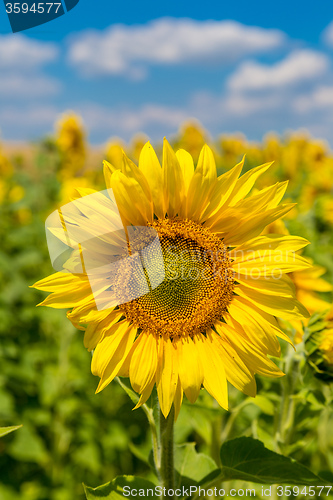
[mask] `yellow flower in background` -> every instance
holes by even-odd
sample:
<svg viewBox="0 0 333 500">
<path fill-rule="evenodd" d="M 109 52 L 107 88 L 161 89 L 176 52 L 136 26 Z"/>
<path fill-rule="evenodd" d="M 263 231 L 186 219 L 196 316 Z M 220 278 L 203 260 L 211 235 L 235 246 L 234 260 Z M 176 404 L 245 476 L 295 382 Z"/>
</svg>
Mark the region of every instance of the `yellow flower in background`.
<svg viewBox="0 0 333 500">
<path fill-rule="evenodd" d="M 8 196 L 10 202 L 15 203 L 23 199 L 25 195 L 25 191 L 23 187 L 19 185 L 14 185 L 10 190 Z"/>
<path fill-rule="evenodd" d="M 307 259 L 311 267 L 307 269 L 296 271 L 290 274 L 290 277 L 294 283 L 296 288 L 296 298 L 306 307 L 310 314 L 327 310 L 328 302 L 321 298 L 318 292 L 331 292 L 333 289 L 332 285 L 321 277 L 326 273 L 326 269 L 322 266 L 314 265 L 312 259 Z M 308 325 L 308 320 L 306 319 L 302 321 L 291 321 L 292 326 L 296 329 L 296 334 L 294 339 L 295 343 L 301 342 L 303 337 L 303 326 Z"/>
<path fill-rule="evenodd" d="M 322 212 L 322 216 L 325 222 L 333 226 L 333 200 L 331 196 L 326 196 L 321 198 L 320 203 L 321 201 Z"/>
<path fill-rule="evenodd" d="M 0 178 L 0 202 L 1 204 L 4 200 L 6 195 L 7 189 L 6 183 Z"/>
<path fill-rule="evenodd" d="M 185 122 L 180 128 L 178 137 L 175 143 L 175 147 L 178 149 L 185 149 L 192 157 L 196 162 L 198 158 L 201 150 L 204 145 L 207 141 L 207 133 L 200 123 L 195 120 L 189 122 Z"/>
<path fill-rule="evenodd" d="M 2 179 L 9 178 L 12 176 L 13 172 L 13 167 L 11 163 L 7 157 L 2 151 L 2 147 L 0 144 L 0 178 Z"/>
<path fill-rule="evenodd" d="M 146 135 L 144 134 L 136 134 L 131 140 L 131 141 L 129 149 L 129 155 L 134 161 L 138 161 L 141 151 L 143 147 L 146 143 L 148 139 Z"/>
<path fill-rule="evenodd" d="M 108 143 L 106 147 L 106 157 L 109 162 L 116 167 L 120 169 L 122 165 L 123 151 L 125 147 L 122 141 L 115 138 Z"/>
<path fill-rule="evenodd" d="M 86 159 L 86 155 L 85 134 L 81 118 L 71 111 L 62 117 L 57 124 L 57 133 L 56 142 L 62 155 L 61 178 L 65 178 L 73 175 L 80 171 L 84 166 Z"/>
<path fill-rule="evenodd" d="M 134 390 L 141 395 L 138 407 L 147 400 L 155 384 L 162 412 L 167 417 L 173 402 L 178 415 L 184 392 L 191 403 L 195 402 L 203 386 L 224 408 L 228 408 L 227 380 L 246 395 L 256 395 L 255 373 L 272 378 L 284 375 L 268 356 L 279 356 L 281 351 L 277 337 L 291 341 L 279 328 L 276 316 L 287 320 L 302 319 L 308 316 L 306 309 L 296 298 L 294 284 L 287 274 L 309 268 L 309 262 L 295 252 L 308 244 L 307 240 L 295 236 L 274 234 L 262 235 L 264 227 L 286 215 L 294 204 L 280 204 L 287 186 L 286 182 L 278 183 L 249 195 L 258 177 L 270 167 L 268 163 L 255 168 L 241 176 L 243 161 L 218 178 L 213 153 L 207 145 L 202 148 L 196 169 L 190 154 L 184 150 L 174 151 L 165 139 L 162 167 L 151 145 L 147 143 L 141 151 L 138 167 L 123 154 L 121 166 L 114 166 L 105 161 L 104 174 L 107 188 L 112 190 L 124 226 L 128 228 L 142 226 L 154 229 L 158 235 L 162 251 L 165 276 L 161 283 L 144 295 L 114 307 L 103 310 L 97 309 L 94 295 L 103 294 L 107 277 L 103 273 L 103 266 L 113 258 L 113 237 L 107 235 L 109 217 L 104 194 L 96 192 L 96 197 L 84 214 L 86 230 L 90 231 L 94 249 L 91 259 L 101 271 L 95 282 L 90 282 L 86 273 L 57 273 L 36 283 L 35 287 L 52 293 L 40 305 L 71 309 L 67 316 L 75 326 L 85 330 L 84 343 L 88 351 L 93 351 L 92 372 L 100 377 L 97 393 L 105 388 L 117 375 L 128 377 Z M 63 211 L 63 225 L 79 232 L 78 221 L 83 213 L 68 217 Z M 74 253 L 64 268 L 74 269 L 82 254 Z M 94 190 L 79 189 L 82 200 Z M 127 282 L 124 274 L 121 287 Z"/>
<path fill-rule="evenodd" d="M 293 272 L 291 277 L 296 287 L 296 295 L 298 299 L 308 310 L 311 315 L 313 312 L 327 310 L 328 302 L 322 299 L 318 294 L 318 292 L 331 292 L 333 289 L 332 285 L 321 277 L 327 272 L 323 266 L 313 265 L 313 260 L 308 257 L 308 261 L 311 267 L 303 270 Z"/>
<path fill-rule="evenodd" d="M 322 351 L 323 357 L 327 364 L 332 365 L 333 367 L 333 325 L 332 328 L 325 330 L 325 332 L 322 336 L 321 342 L 318 348 Z"/>
<path fill-rule="evenodd" d="M 333 381 L 333 305 L 330 310 L 316 314 L 315 314 L 309 319 L 308 334 L 305 342 L 305 346 L 307 355 L 307 361 L 314 370 L 317 378 L 325 382 L 332 383 Z"/>
<path fill-rule="evenodd" d="M 63 204 L 67 203 L 70 200 L 77 197 L 78 193 L 77 194 L 77 189 L 82 188 L 87 188 L 91 187 L 91 183 L 88 178 L 82 177 L 69 177 L 64 179 L 61 185 L 59 196 L 60 203 Z"/>
</svg>

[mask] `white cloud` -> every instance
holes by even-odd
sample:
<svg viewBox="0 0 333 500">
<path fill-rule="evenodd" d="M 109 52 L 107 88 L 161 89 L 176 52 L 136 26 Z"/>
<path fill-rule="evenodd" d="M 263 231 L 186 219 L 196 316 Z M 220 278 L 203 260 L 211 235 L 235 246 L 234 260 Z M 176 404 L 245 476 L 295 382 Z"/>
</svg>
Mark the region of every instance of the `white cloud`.
<svg viewBox="0 0 333 500">
<path fill-rule="evenodd" d="M 28 70 L 34 70 L 46 63 L 54 61 L 57 58 L 58 52 L 56 45 L 31 39 L 21 34 L 0 35 L 0 68 L 3 69 Z"/>
<path fill-rule="evenodd" d="M 306 81 L 315 79 L 325 73 L 329 66 L 329 60 L 324 54 L 311 50 L 300 50 L 290 53 L 284 60 L 272 65 L 265 65 L 255 62 L 245 62 L 241 64 L 235 72 L 229 79 L 227 83 L 229 89 L 233 91 L 262 90 L 279 88 L 297 84 Z"/>
<path fill-rule="evenodd" d="M 77 109 L 82 116 L 89 129 L 93 131 L 103 131 L 110 130 L 110 133 L 117 131 L 124 133 L 135 133 L 148 127 L 161 126 L 169 128 L 177 128 L 189 115 L 182 109 L 155 104 L 146 104 L 140 108 L 136 109 L 124 109 L 106 108 L 93 103 L 84 105 Z"/>
<path fill-rule="evenodd" d="M 252 120 L 261 113 L 269 114 L 273 114 L 286 104 L 282 96 L 278 93 L 271 93 L 267 95 L 252 95 L 237 93 L 226 93 L 222 95 L 216 95 L 205 92 L 201 92 L 193 95 L 190 101 L 188 108 L 192 114 L 207 123 L 212 124 L 219 124 L 227 127 L 230 122 L 234 123 L 240 120 L 247 119 Z M 243 121 L 244 125 L 248 122 Z"/>
<path fill-rule="evenodd" d="M 25 75 L 18 73 L 3 74 L 0 80 L 0 97 L 12 97 L 18 100 L 29 98 L 38 98 L 57 94 L 61 88 L 61 84 L 57 80 L 41 75 Z"/>
<path fill-rule="evenodd" d="M 322 38 L 325 44 L 326 43 L 329 47 L 333 47 L 333 20 L 326 28 L 323 32 L 322 34 Z"/>
<path fill-rule="evenodd" d="M 301 113 L 305 113 L 310 111 L 319 110 L 325 110 L 333 107 L 333 86 L 327 86 L 321 85 L 309 93 L 298 97 L 294 102 L 294 108 L 297 112 Z"/>
<path fill-rule="evenodd" d="M 233 61 L 244 56 L 271 51 L 282 46 L 287 37 L 281 31 L 256 27 L 249 27 L 233 21 L 198 21 L 190 19 L 182 19 L 162 18 L 143 25 L 128 26 L 122 25 L 113 26 L 104 31 L 90 31 L 82 33 L 70 41 L 69 52 L 69 61 L 80 68 L 84 72 L 94 75 L 99 74 L 124 75 L 136 77 L 137 71 L 140 77 L 148 65 L 156 64 L 165 65 L 209 61 Z"/>
<path fill-rule="evenodd" d="M 190 117 L 186 109 L 182 109 L 155 104 L 146 104 L 139 108 L 124 108 L 106 107 L 91 103 L 83 103 L 72 107 L 73 111 L 81 116 L 87 129 L 92 136 L 101 137 L 105 140 L 109 137 L 116 134 L 128 139 L 136 133 L 142 131 L 162 135 L 171 131 L 175 132 L 184 121 Z M 15 103 L 15 104 L 0 107 L 0 115 L 1 131 L 4 137 L 17 140 L 44 136 L 53 130 L 54 124 L 65 110 L 49 104 L 32 106 L 28 105 L 23 107 Z"/>
</svg>

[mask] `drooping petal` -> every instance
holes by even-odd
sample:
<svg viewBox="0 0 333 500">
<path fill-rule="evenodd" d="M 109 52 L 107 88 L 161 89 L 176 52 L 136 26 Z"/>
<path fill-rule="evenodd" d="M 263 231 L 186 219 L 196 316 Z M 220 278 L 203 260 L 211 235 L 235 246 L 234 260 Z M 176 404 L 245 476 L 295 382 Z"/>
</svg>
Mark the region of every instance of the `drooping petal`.
<svg viewBox="0 0 333 500">
<path fill-rule="evenodd" d="M 178 356 L 176 343 L 172 343 L 170 339 L 160 339 L 159 360 L 156 382 L 159 401 L 162 412 L 166 419 L 174 400 L 178 382 Z"/>
<path fill-rule="evenodd" d="M 228 309 L 231 315 L 237 319 L 237 320 L 244 328 L 248 321 L 249 316 L 260 325 L 266 334 L 272 337 L 276 336 L 286 341 L 293 346 L 293 345 L 290 339 L 280 328 L 277 321 L 274 316 L 267 313 L 262 310 L 245 298 L 237 296 L 234 297 Z"/>
<path fill-rule="evenodd" d="M 134 390 L 140 394 L 148 387 L 156 375 L 158 358 L 157 354 L 158 352 L 158 342 L 154 335 L 146 332 L 142 332 L 136 341 L 132 348 L 133 352 L 131 358 L 129 369 L 129 373 L 131 384 Z"/>
<path fill-rule="evenodd" d="M 195 402 L 199 394 L 203 382 L 204 374 L 199 353 L 200 345 L 189 337 L 177 342 L 178 360 L 179 377 L 185 394 L 191 403 Z"/>
<path fill-rule="evenodd" d="M 202 335 L 198 335 L 198 349 L 200 349 L 200 359 L 204 373 L 204 379 L 203 384 L 205 388 L 218 402 L 223 408 L 228 409 L 228 398 L 227 381 L 224 367 L 221 363 L 221 359 L 215 347 L 214 337 L 208 335 L 205 337 Z"/>
<path fill-rule="evenodd" d="M 96 322 L 89 322 L 85 332 L 84 339 L 84 345 L 89 352 L 96 348 L 97 344 L 101 341 L 104 336 L 114 324 L 118 322 L 122 316 L 122 311 L 118 310 L 113 311 L 108 313 L 104 319 Z"/>
<path fill-rule="evenodd" d="M 91 369 L 93 374 L 102 377 L 107 366 L 108 366 L 110 359 L 111 359 L 123 338 L 129 326 L 127 320 L 123 320 L 118 323 L 113 325 L 112 325 L 108 331 L 108 335 L 98 344 L 94 352 L 91 365 Z"/>
<path fill-rule="evenodd" d="M 174 399 L 175 415 L 175 421 L 177 420 L 180 410 L 183 399 L 183 391 L 179 377 L 178 376 L 178 381 L 177 385 Z"/>
<path fill-rule="evenodd" d="M 216 353 L 220 358 L 220 363 L 224 368 L 227 380 L 235 387 L 247 395 L 254 397 L 256 393 L 256 384 L 253 372 L 251 372 L 244 362 L 239 356 L 237 352 L 233 347 L 226 339 L 222 339 L 217 333 L 210 329 L 206 334 L 213 342 Z"/>
<path fill-rule="evenodd" d="M 227 324 L 219 322 L 216 322 L 215 327 L 222 338 L 226 338 L 234 347 L 243 361 L 248 367 L 251 370 L 255 373 L 268 377 L 279 377 L 284 375 L 282 371 L 261 351 L 242 335 L 233 327 Z"/>
<path fill-rule="evenodd" d="M 108 356 L 109 360 L 102 374 L 101 379 L 96 392 L 100 392 L 102 390 L 118 375 L 121 368 L 133 345 L 137 331 L 137 329 L 131 325 L 127 325 L 127 329 L 123 333 L 118 343 L 118 339 L 112 342 L 108 345 L 109 351 Z"/>
</svg>

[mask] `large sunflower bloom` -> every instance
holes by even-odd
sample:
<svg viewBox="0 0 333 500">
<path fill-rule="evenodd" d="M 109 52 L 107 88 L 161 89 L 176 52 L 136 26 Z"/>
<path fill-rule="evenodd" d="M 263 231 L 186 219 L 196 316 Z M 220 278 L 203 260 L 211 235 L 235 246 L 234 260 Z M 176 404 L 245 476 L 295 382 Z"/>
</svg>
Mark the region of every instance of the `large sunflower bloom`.
<svg viewBox="0 0 333 500">
<path fill-rule="evenodd" d="M 107 188 L 112 189 L 124 227 L 146 226 L 154 229 L 158 235 L 163 254 L 165 277 L 161 284 L 144 295 L 111 308 L 98 310 L 92 288 L 97 289 L 84 272 L 59 272 L 36 283 L 35 287 L 52 293 L 40 304 L 57 308 L 71 308 L 68 317 L 75 326 L 85 330 L 84 343 L 88 351 L 93 351 L 92 372 L 100 377 L 97 393 L 105 388 L 117 375 L 128 377 L 134 390 L 141 395 L 138 406 L 145 402 L 156 384 L 161 410 L 166 417 L 173 403 L 178 415 L 184 392 L 191 403 L 196 401 L 202 385 L 224 408 L 228 407 L 227 381 L 249 396 L 256 395 L 255 373 L 271 378 L 284 375 L 268 356 L 280 356 L 280 347 L 277 337 L 291 341 L 279 328 L 276 318 L 301 319 L 308 316 L 306 309 L 295 299 L 295 288 L 287 273 L 309 267 L 308 261 L 294 253 L 309 243 L 304 238 L 287 235 L 260 235 L 266 226 L 285 215 L 294 205 L 290 204 L 279 205 L 287 186 L 286 182 L 276 184 L 248 197 L 257 178 L 269 168 L 270 163 L 254 168 L 240 177 L 243 161 L 218 178 L 212 151 L 204 145 L 195 169 L 190 155 L 184 149 L 175 153 L 165 139 L 162 168 L 149 142 L 143 147 L 137 168 L 124 154 L 122 167 L 117 169 L 105 161 L 104 171 Z M 108 213 L 101 193 L 84 216 L 93 237 L 97 220 L 108 231 L 107 221 Z M 105 263 L 112 252 L 105 239 L 96 237 L 94 247 L 94 259 Z M 76 220 L 63 215 L 64 225 L 75 228 Z M 90 195 L 94 190 L 80 189 L 80 196 Z"/>
</svg>

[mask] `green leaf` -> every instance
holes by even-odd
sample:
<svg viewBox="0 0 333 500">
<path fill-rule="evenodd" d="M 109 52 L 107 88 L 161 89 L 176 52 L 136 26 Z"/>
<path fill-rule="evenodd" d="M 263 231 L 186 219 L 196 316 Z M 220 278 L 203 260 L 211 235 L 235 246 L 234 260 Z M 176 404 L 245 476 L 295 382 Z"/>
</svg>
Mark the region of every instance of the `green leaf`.
<svg viewBox="0 0 333 500">
<path fill-rule="evenodd" d="M 2 427 L 0 427 L 0 437 L 2 437 L 22 427 L 22 425 L 17 425 L 19 426 Z"/>
<path fill-rule="evenodd" d="M 185 487 L 202 485 L 211 481 L 220 475 L 220 470 L 212 458 L 202 453 L 198 453 L 196 452 L 194 443 L 186 443 L 188 444 L 180 445 L 175 447 L 175 464 L 174 462 L 177 477 L 176 478 L 177 487 L 183 486 Z"/>
<path fill-rule="evenodd" d="M 83 484 L 87 500 L 94 500 L 98 499 L 111 500 L 124 500 L 124 498 L 131 498 L 134 496 L 140 496 L 152 498 L 157 498 L 155 491 L 155 485 L 151 482 L 145 479 L 133 476 L 119 476 L 110 482 L 104 485 L 94 488 L 89 487 Z M 132 490 L 138 490 L 131 495 Z M 147 492 L 147 490 L 152 490 L 152 492 Z M 141 495 L 139 494 L 141 489 Z"/>
<path fill-rule="evenodd" d="M 45 443 L 41 437 L 32 426 L 26 423 L 20 432 L 16 434 L 14 440 L 10 444 L 8 448 L 8 453 L 17 460 L 28 462 L 35 462 L 41 464 L 46 462 L 48 458 L 48 452 L 46 448 Z"/>
<path fill-rule="evenodd" d="M 260 395 L 258 395 L 254 398 L 248 398 L 247 402 L 250 404 L 251 403 L 259 407 L 262 412 L 267 415 L 272 416 L 274 415 L 275 407 L 274 403 L 269 399 L 267 397 Z"/>
<path fill-rule="evenodd" d="M 115 379 L 118 383 L 124 390 L 130 398 L 135 405 L 137 404 L 140 398 L 139 397 L 135 392 L 122 381 L 120 377 L 116 377 Z"/>
<path fill-rule="evenodd" d="M 315 486 L 327 483 L 308 469 L 296 461 L 273 452 L 265 448 L 262 442 L 248 437 L 243 437 L 225 442 L 222 446 L 220 453 L 222 465 L 222 480 L 230 480 L 237 479 L 265 484 L 311 485 Z"/>
</svg>

